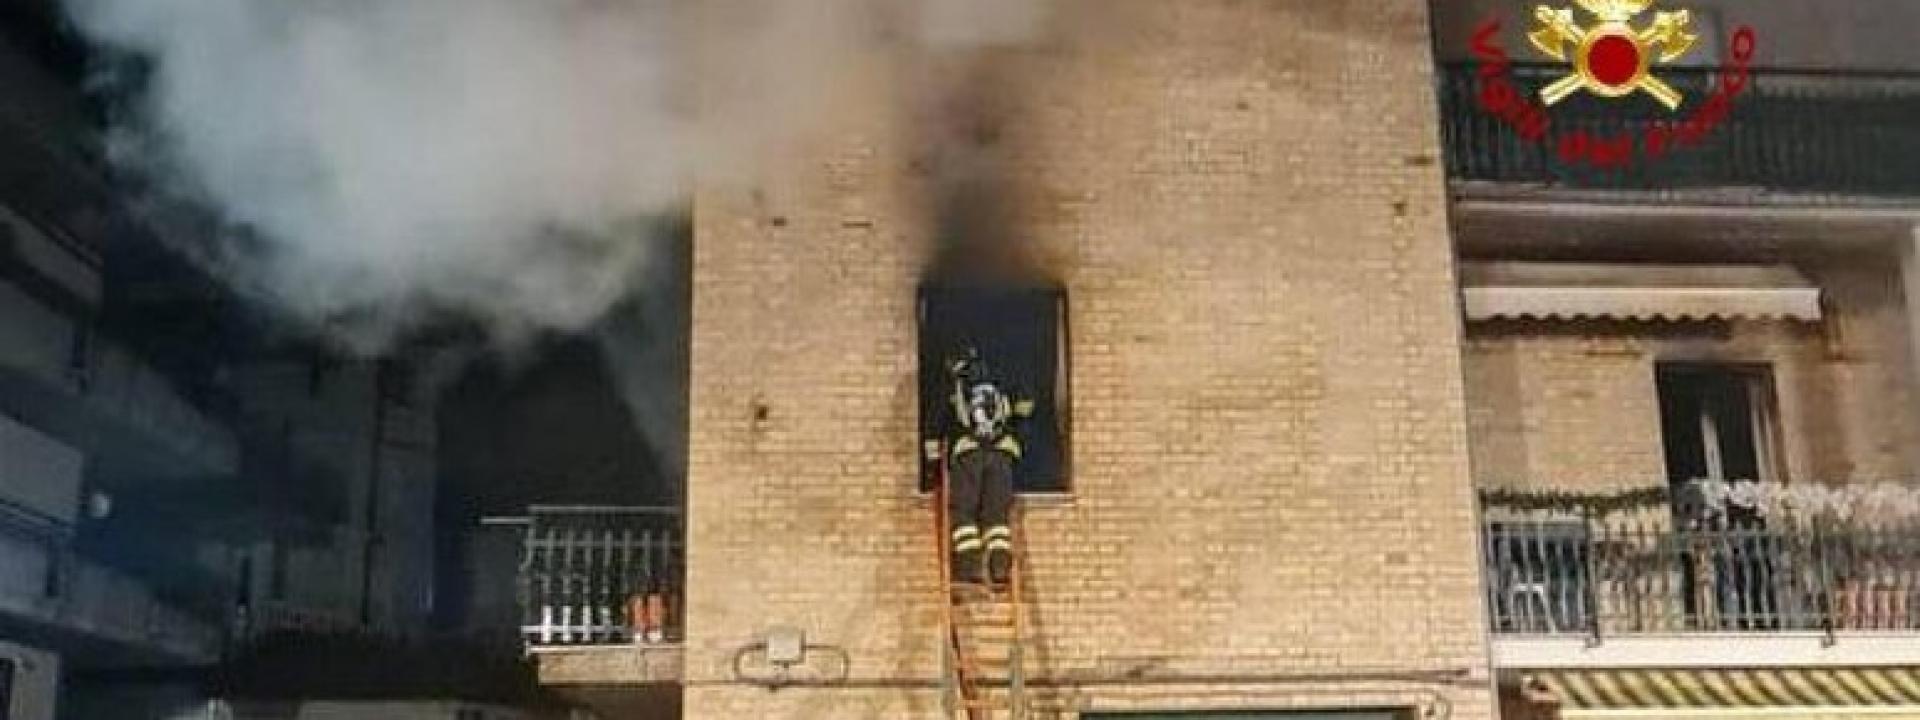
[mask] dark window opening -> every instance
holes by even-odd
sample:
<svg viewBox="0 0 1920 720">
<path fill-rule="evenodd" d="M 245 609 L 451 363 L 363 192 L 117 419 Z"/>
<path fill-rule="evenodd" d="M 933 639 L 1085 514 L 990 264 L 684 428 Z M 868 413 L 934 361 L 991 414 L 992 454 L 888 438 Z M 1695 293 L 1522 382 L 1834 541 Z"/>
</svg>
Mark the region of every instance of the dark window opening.
<svg viewBox="0 0 1920 720">
<path fill-rule="evenodd" d="M 235 589 L 235 606 L 243 611 L 251 610 L 253 603 L 253 558 L 249 556 L 244 556 L 240 559 Z"/>
<path fill-rule="evenodd" d="M 320 394 L 330 369 L 330 363 L 317 352 L 307 365 L 307 387 L 309 397 L 317 398 Z"/>
<path fill-rule="evenodd" d="M 13 689 L 15 681 L 16 665 L 14 659 L 0 657 L 0 720 L 8 720 L 12 717 L 11 708 L 14 693 Z"/>
<path fill-rule="evenodd" d="M 1016 426 L 1023 452 L 1014 472 L 1015 489 L 1020 492 L 1063 492 L 1068 490 L 1068 364 L 1065 357 L 1067 305 L 1064 289 L 1056 287 L 1011 286 L 931 285 L 921 288 L 918 312 L 920 331 L 919 367 L 921 435 L 935 434 L 939 405 L 951 389 L 942 366 L 947 353 L 967 342 L 977 348 L 996 379 L 1034 401 L 1034 414 Z M 923 475 L 922 491 L 932 490 Z"/>
<path fill-rule="evenodd" d="M 1770 450 L 1774 443 L 1771 378 L 1765 367 L 1682 364 L 1664 364 L 1658 367 L 1656 381 L 1662 420 L 1662 435 L 1669 482 L 1678 485 L 1699 479 L 1730 480 L 1773 480 Z"/>
<path fill-rule="evenodd" d="M 1664 364 L 1656 370 L 1668 478 L 1676 491 L 1675 521 L 1684 532 L 1697 533 L 1689 544 L 1705 546 L 1682 551 L 1683 606 L 1690 626 L 1751 630 L 1776 629 L 1784 596 L 1780 594 L 1775 559 L 1781 556 L 1780 539 L 1765 531 L 1766 523 L 1756 510 L 1732 505 L 1707 513 L 1685 486 L 1695 480 L 1744 481 L 1775 481 L 1777 434 L 1771 376 L 1766 367 Z"/>
<path fill-rule="evenodd" d="M 269 599 L 276 601 L 284 601 L 287 595 L 289 555 L 285 542 L 277 541 L 271 545 L 270 556 Z"/>
<path fill-rule="evenodd" d="M 89 319 L 76 320 L 70 340 L 67 362 L 67 373 L 71 381 L 83 392 L 90 388 L 92 376 L 92 349 L 94 342 L 94 332 Z"/>
<path fill-rule="evenodd" d="M 48 561 L 46 569 L 42 576 L 42 585 L 41 590 L 43 598 L 52 599 L 60 597 L 65 580 L 65 554 L 55 551 L 48 554 Z"/>
<path fill-rule="evenodd" d="M 400 408 L 410 408 L 412 404 L 415 376 L 412 368 L 406 363 L 397 359 L 385 358 L 378 361 L 375 369 L 378 400 Z"/>
</svg>

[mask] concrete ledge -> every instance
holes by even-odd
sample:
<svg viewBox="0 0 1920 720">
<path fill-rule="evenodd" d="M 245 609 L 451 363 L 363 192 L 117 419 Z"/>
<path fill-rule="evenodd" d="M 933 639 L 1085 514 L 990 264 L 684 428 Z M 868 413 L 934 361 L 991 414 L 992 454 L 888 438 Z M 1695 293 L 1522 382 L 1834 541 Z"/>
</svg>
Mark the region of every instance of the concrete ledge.
<svg viewBox="0 0 1920 720">
<path fill-rule="evenodd" d="M 684 649 L 678 645 L 597 645 L 538 648 L 534 650 L 540 684 L 551 686 L 620 686 L 680 684 L 683 680 Z"/>
<path fill-rule="evenodd" d="M 1820 631 L 1758 634 L 1707 633 L 1627 636 L 1602 639 L 1598 645 L 1590 645 L 1585 636 L 1495 636 L 1492 643 L 1494 666 L 1504 669 L 1601 668 L 1778 667 L 1920 665 L 1920 632 L 1838 633 L 1831 639 Z"/>
</svg>

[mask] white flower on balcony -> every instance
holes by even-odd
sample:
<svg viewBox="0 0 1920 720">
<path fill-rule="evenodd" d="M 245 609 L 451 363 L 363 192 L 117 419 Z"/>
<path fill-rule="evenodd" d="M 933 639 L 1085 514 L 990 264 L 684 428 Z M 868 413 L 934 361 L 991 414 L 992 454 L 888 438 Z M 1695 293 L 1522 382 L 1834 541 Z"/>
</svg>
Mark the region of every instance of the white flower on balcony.
<svg viewBox="0 0 1920 720">
<path fill-rule="evenodd" d="M 1723 518 L 1734 508 L 1752 512 L 1765 520 L 1795 524 L 1809 524 L 1822 520 L 1873 526 L 1899 526 L 1920 522 L 1920 488 L 1887 482 L 1839 484 L 1709 480 L 1701 479 L 1688 483 L 1690 501 L 1698 503 L 1701 516 L 1711 519 Z"/>
</svg>

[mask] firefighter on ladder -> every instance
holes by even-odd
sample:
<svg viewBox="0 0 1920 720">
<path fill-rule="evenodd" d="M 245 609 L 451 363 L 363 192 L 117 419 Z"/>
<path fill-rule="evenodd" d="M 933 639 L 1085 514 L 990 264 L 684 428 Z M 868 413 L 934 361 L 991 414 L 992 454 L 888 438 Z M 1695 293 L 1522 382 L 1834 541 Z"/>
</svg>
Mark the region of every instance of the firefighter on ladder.
<svg viewBox="0 0 1920 720">
<path fill-rule="evenodd" d="M 945 369 L 951 386 L 940 410 L 939 436 L 925 440 L 926 459 L 933 465 L 945 460 L 951 539 L 953 581 L 964 583 L 978 582 L 983 560 L 992 584 L 1005 585 L 1012 570 L 1013 535 L 1009 523 L 1013 497 L 1013 466 L 1021 457 L 1022 447 L 1011 426 L 1015 419 L 1032 416 L 1033 401 L 1014 397 L 1004 385 L 995 381 L 974 347 L 965 346 L 948 358 Z"/>
</svg>

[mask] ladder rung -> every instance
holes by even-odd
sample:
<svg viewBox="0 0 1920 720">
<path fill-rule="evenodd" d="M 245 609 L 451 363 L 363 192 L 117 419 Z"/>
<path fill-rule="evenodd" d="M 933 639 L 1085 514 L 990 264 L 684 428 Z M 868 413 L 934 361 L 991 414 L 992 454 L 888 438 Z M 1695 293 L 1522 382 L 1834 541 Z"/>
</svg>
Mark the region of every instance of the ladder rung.
<svg viewBox="0 0 1920 720">
<path fill-rule="evenodd" d="M 953 610 L 961 614 L 965 614 L 971 618 L 1007 618 L 1011 621 L 1014 616 L 1014 607 L 1010 605 L 996 605 L 996 607 L 980 607 L 976 604 L 975 607 L 962 607 Z"/>
<path fill-rule="evenodd" d="M 963 642 L 963 648 L 974 652 L 987 651 L 995 651 L 995 654 L 1009 654 L 1014 647 L 1021 645 L 1017 640 L 1010 638 L 977 638 Z"/>
<path fill-rule="evenodd" d="M 1013 627 L 1015 623 L 1013 617 L 967 617 L 965 618 L 955 618 L 956 625 L 964 627 Z"/>
<path fill-rule="evenodd" d="M 1012 603 L 1009 593 L 990 591 L 972 586 L 955 586 L 950 594 L 953 604 L 957 607 L 980 605 L 1007 605 Z"/>
<path fill-rule="evenodd" d="M 1011 614 L 1014 610 L 1011 603 L 975 603 L 956 606 L 955 611 L 970 614 L 991 614 L 1002 615 Z"/>
<path fill-rule="evenodd" d="M 972 626 L 964 626 L 961 635 L 962 639 L 988 639 L 1002 641 L 1007 641 L 1015 638 L 1015 628 L 1010 625 L 976 625 Z"/>
<path fill-rule="evenodd" d="M 1013 628 L 1015 624 L 1014 619 L 1010 618 L 968 618 L 958 620 L 956 624 L 965 628 Z"/>
</svg>

